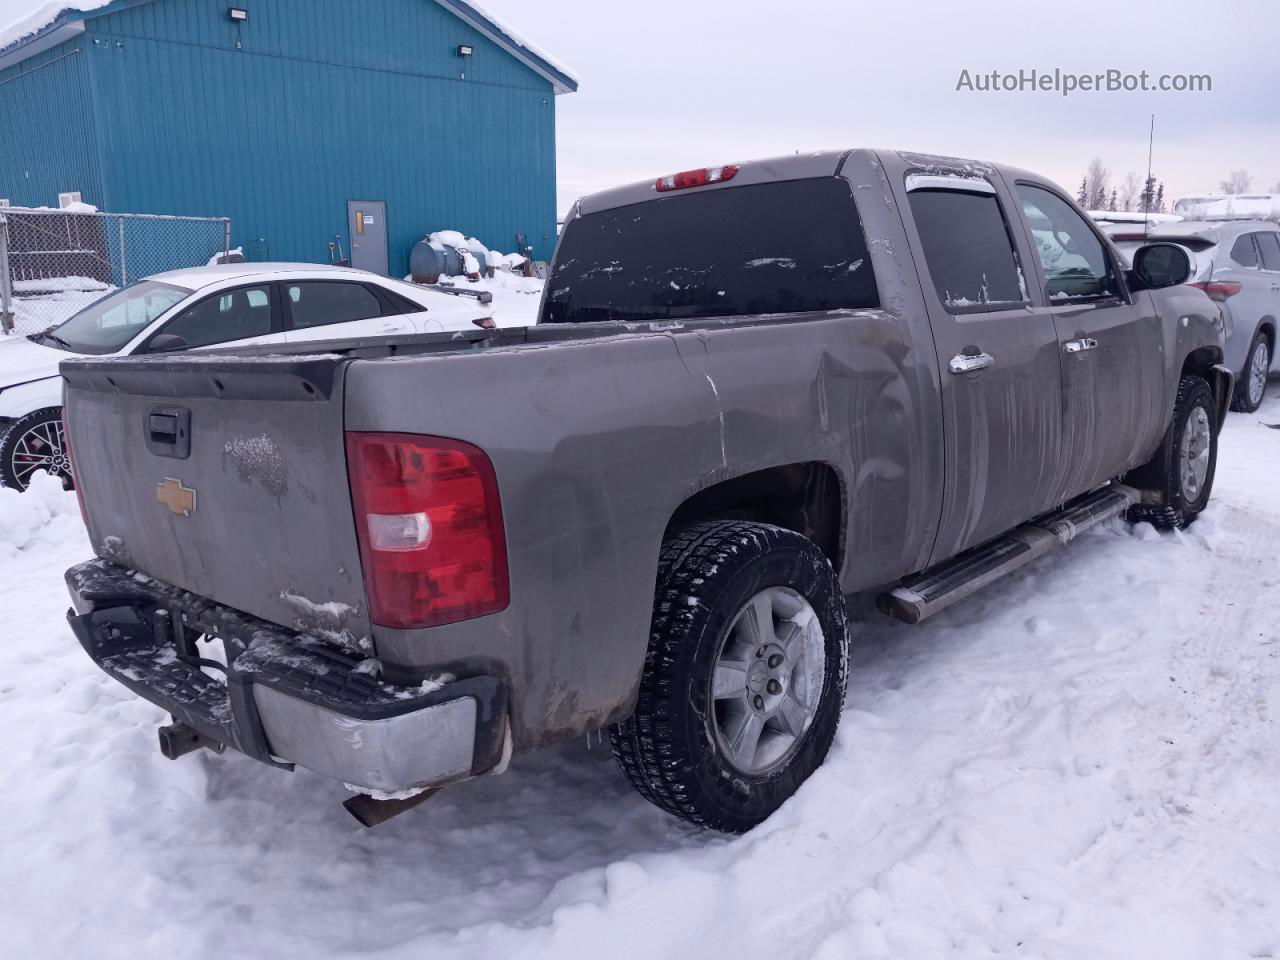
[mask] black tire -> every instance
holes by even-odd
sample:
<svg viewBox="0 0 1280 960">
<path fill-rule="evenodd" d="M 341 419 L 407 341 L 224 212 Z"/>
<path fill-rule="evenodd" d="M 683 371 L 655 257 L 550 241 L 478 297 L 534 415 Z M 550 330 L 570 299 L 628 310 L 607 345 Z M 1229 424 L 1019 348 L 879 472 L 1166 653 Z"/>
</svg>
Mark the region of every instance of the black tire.
<svg viewBox="0 0 1280 960">
<path fill-rule="evenodd" d="M 695 525 L 665 544 L 661 554 L 651 634 L 635 713 L 610 731 L 614 756 L 636 789 L 649 801 L 685 821 L 725 832 L 746 832 L 776 811 L 824 761 L 832 742 L 843 706 L 847 667 L 848 627 L 843 595 L 831 564 L 813 542 L 795 532 L 764 524 L 742 521 L 717 521 Z M 771 768 L 758 773 L 743 773 L 721 746 L 711 685 L 716 661 L 739 612 L 761 591 L 773 586 L 798 595 L 810 605 L 823 632 L 823 676 L 807 726 Z"/>
<path fill-rule="evenodd" d="M 1255 357 L 1261 350 L 1263 369 L 1269 372 L 1272 356 L 1270 339 L 1260 329 L 1255 335 L 1246 356 L 1245 365 L 1237 380 L 1230 409 L 1237 412 L 1253 413 L 1260 407 L 1266 391 L 1266 376 L 1262 379 L 1261 389 L 1256 391 L 1256 396 L 1250 393 L 1256 389 L 1252 374 Z"/>
<path fill-rule="evenodd" d="M 1192 523 L 1209 503 L 1215 473 L 1218 448 L 1216 403 L 1210 385 L 1199 376 L 1185 375 L 1181 379 L 1171 423 L 1156 453 L 1150 461 L 1126 477 L 1125 481 L 1145 492 L 1157 494 L 1160 504 L 1140 504 L 1130 509 L 1130 518 L 1133 522 L 1146 521 L 1161 529 L 1184 529 Z M 1185 490 L 1182 475 L 1183 441 L 1193 417 L 1198 419 L 1202 413 L 1209 425 L 1207 468 L 1203 481 L 1192 491 Z"/>
<path fill-rule="evenodd" d="M 60 407 L 48 407 L 33 412 L 16 421 L 0 440 L 0 484 L 18 490 L 25 490 L 36 470 L 43 469 L 61 479 L 64 489 L 73 489 L 74 484 L 62 426 L 62 411 Z M 32 456 L 48 457 L 48 463 L 33 463 Z"/>
</svg>

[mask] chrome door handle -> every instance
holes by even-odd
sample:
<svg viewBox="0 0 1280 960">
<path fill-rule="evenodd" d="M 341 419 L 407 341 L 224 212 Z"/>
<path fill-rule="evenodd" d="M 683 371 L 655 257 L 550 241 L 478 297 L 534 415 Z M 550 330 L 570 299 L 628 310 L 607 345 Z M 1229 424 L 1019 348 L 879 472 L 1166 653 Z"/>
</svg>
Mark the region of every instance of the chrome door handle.
<svg viewBox="0 0 1280 960">
<path fill-rule="evenodd" d="M 1094 349 L 1098 346 L 1098 341 L 1093 338 L 1081 338 L 1069 341 L 1064 344 L 1064 348 L 1067 353 L 1077 353 Z"/>
<path fill-rule="evenodd" d="M 949 361 L 949 372 L 956 375 L 969 373 L 981 370 L 991 366 L 994 362 L 994 358 L 984 352 L 976 354 L 957 354 Z"/>
</svg>

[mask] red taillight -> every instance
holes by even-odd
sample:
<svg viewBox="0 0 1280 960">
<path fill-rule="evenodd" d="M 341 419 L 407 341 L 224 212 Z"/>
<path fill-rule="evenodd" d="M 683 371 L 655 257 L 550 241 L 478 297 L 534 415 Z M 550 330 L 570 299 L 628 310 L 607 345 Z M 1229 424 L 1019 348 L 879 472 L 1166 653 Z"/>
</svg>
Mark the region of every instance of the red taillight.
<svg viewBox="0 0 1280 960">
<path fill-rule="evenodd" d="M 1188 284 L 1203 291 L 1213 300 L 1222 302 L 1239 293 L 1242 288 L 1242 283 L 1229 281 L 1209 281 Z"/>
<path fill-rule="evenodd" d="M 77 471 L 71 449 L 69 424 L 68 422 L 66 408 L 63 406 L 61 418 L 64 450 L 71 472 L 73 483 L 83 523 L 87 526 L 88 522 L 81 481 Z"/>
<path fill-rule="evenodd" d="M 727 164 L 719 167 L 701 168 L 681 172 L 660 178 L 655 183 L 656 189 L 660 192 L 664 192 L 692 187 L 702 186 L 731 180 L 739 170 L 738 166 L 733 164 Z"/>
<path fill-rule="evenodd" d="M 346 442 L 349 475 L 371 620 L 378 625 L 397 628 L 418 628 L 454 622 L 500 611 L 509 603 L 509 587 L 505 538 L 496 478 L 490 459 L 478 448 L 460 441 L 426 436 L 382 433 L 348 433 Z"/>
</svg>

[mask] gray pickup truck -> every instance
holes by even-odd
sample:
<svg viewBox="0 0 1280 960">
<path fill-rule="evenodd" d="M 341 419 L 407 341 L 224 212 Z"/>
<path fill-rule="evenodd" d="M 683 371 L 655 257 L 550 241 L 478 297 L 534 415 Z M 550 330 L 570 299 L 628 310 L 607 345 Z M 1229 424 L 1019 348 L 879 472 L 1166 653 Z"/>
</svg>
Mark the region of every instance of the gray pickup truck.
<svg viewBox="0 0 1280 960">
<path fill-rule="evenodd" d="M 68 571 L 72 629 L 91 658 L 111 676 L 174 717 L 159 733 L 165 755 L 230 748 L 277 767 L 301 766 L 349 785 L 353 813 L 374 824 L 448 783 L 504 771 L 513 753 L 607 729 L 619 764 L 643 796 L 676 816 L 723 831 L 744 831 L 771 815 L 824 760 L 842 710 L 849 643 L 846 596 L 872 595 L 885 613 L 915 623 L 1100 521 L 1126 511 L 1166 528 L 1190 524 L 1210 497 L 1219 429 L 1232 391 L 1217 306 L 1185 282 L 1190 264 L 1179 246 L 1157 243 L 1136 252 L 1131 271 L 1062 190 L 1039 176 L 1002 166 L 899 152 L 850 150 L 695 170 L 582 198 L 566 222 L 536 327 L 326 344 L 325 351 L 64 361 L 66 413 L 82 505 L 97 557 Z"/>
</svg>

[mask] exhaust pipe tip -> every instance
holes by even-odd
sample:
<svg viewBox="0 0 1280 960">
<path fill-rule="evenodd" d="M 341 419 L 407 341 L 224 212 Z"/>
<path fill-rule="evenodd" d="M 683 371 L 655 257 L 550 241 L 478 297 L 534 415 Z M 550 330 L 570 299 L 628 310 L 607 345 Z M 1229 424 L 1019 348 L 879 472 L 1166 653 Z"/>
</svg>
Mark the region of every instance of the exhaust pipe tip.
<svg viewBox="0 0 1280 960">
<path fill-rule="evenodd" d="M 363 827 L 372 828 L 420 805 L 438 792 L 438 788 L 429 788 L 408 798 L 381 800 L 366 794 L 356 794 L 343 802 L 344 807 Z"/>
</svg>

